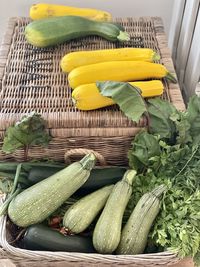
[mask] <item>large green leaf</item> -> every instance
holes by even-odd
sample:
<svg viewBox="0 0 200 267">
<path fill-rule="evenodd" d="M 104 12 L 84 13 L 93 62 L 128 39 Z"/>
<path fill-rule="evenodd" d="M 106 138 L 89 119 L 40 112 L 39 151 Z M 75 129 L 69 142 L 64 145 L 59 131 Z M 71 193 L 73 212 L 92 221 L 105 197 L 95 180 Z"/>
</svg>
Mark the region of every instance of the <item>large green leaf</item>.
<svg viewBox="0 0 200 267">
<path fill-rule="evenodd" d="M 111 97 L 114 101 L 116 103 L 117 103 L 126 116 L 135 122 L 138 122 L 142 115 L 146 112 L 147 112 L 147 108 L 144 100 L 139 89 L 130 85 L 129 83 L 123 82 L 106 81 L 104 82 L 98 82 L 96 83 L 97 87 L 102 95 L 107 97 Z"/>
<path fill-rule="evenodd" d="M 143 132 L 138 133 L 132 143 L 132 148 L 128 151 L 129 165 L 130 167 L 137 170 L 142 170 L 143 168 L 148 166 L 150 158 L 160 155 L 161 151 L 158 140 L 156 137 L 146 131 L 141 131 Z"/>
<path fill-rule="evenodd" d="M 174 121 L 172 121 L 170 117 L 178 112 L 174 106 L 169 102 L 163 100 L 158 97 L 157 98 L 151 99 L 148 100 L 148 110 L 150 118 L 150 132 L 154 134 L 158 134 L 161 138 L 172 139 L 176 138 L 175 137 L 176 131 L 176 126 Z"/>
<path fill-rule="evenodd" d="M 191 125 L 187 118 L 187 117 L 185 112 L 177 112 L 175 115 L 175 113 L 170 116 L 170 119 L 175 123 L 177 135 L 176 139 L 176 143 L 179 144 L 184 144 L 191 143 L 192 141 L 192 137 L 190 131 Z"/>
<path fill-rule="evenodd" d="M 15 151 L 16 149 L 27 146 L 36 145 L 43 145 L 43 146 L 47 145 L 50 140 L 50 137 L 45 130 L 45 123 L 41 116 L 41 115 L 38 114 L 34 112 L 33 112 L 28 115 L 24 116 L 20 121 L 15 123 L 15 125 L 10 127 L 7 129 L 3 144 L 2 150 L 7 153 L 11 153 Z"/>
</svg>

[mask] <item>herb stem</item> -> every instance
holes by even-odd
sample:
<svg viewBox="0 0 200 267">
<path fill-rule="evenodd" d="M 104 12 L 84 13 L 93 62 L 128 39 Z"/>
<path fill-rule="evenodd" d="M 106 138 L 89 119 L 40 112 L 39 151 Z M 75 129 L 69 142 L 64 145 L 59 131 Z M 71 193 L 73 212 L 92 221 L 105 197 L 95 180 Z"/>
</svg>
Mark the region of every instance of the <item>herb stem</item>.
<svg viewBox="0 0 200 267">
<path fill-rule="evenodd" d="M 24 148 L 24 161 L 27 161 L 28 159 L 29 145 L 26 145 Z"/>
<path fill-rule="evenodd" d="M 178 173 L 178 174 L 175 175 L 174 179 L 178 177 L 185 169 L 193 158 L 197 152 L 199 147 L 200 146 L 197 146 L 191 156 L 183 167 Z"/>
</svg>

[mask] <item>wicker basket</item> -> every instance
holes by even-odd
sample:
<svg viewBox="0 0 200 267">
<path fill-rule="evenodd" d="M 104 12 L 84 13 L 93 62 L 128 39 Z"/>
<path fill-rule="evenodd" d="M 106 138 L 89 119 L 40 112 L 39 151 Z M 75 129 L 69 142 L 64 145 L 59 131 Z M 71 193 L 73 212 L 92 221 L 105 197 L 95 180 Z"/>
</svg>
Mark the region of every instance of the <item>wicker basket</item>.
<svg viewBox="0 0 200 267">
<path fill-rule="evenodd" d="M 52 262 L 59 263 L 63 261 L 67 261 L 67 266 L 84 266 L 88 265 L 93 266 L 119 266 L 146 267 L 161 267 L 171 265 L 180 261 L 180 260 L 175 254 L 168 252 L 156 253 L 152 254 L 130 255 L 106 255 L 100 254 L 60 252 L 38 251 L 32 251 L 18 248 L 14 246 L 15 242 L 13 242 L 14 237 L 12 235 L 13 230 L 11 230 L 13 226 L 11 222 L 7 220 L 7 216 L 5 216 L 0 218 L 0 244 L 3 248 L 0 252 L 0 256 L 3 258 L 8 258 L 12 259 L 15 263 L 23 262 L 24 266 L 28 266 L 28 263 L 32 263 L 35 262 L 39 264 L 42 261 L 47 262 L 45 263 Z M 85 149 L 74 149 L 76 150 L 71 150 L 65 153 L 65 162 L 71 162 L 75 157 L 79 159 L 85 154 L 89 152 L 93 152 L 96 156 L 101 166 L 105 164 L 105 160 L 102 155 L 93 151 Z M 3 196 L 0 200 L 1 203 L 3 200 Z"/>
<path fill-rule="evenodd" d="M 132 19 L 117 19 L 117 22 L 122 24 L 131 37 L 130 41 L 123 44 L 109 42 L 98 37 L 90 37 L 84 38 L 52 48 L 44 49 L 37 49 L 26 43 L 23 32 L 25 27 L 30 20 L 26 18 L 10 18 L 7 31 L 2 43 L 0 54 L 0 148 L 7 128 L 24 115 L 34 110 L 40 113 L 47 122 L 47 129 L 53 138 L 47 148 L 35 147 L 31 148 L 28 156 L 35 159 L 48 158 L 62 161 L 65 150 L 83 148 L 88 148 L 97 152 L 97 156 L 102 155 L 99 161 L 100 164 L 113 165 L 127 165 L 127 152 L 133 138 L 138 131 L 147 126 L 147 121 L 143 117 L 137 125 L 127 119 L 116 106 L 95 111 L 83 112 L 77 110 L 73 105 L 71 99 L 71 91 L 68 85 L 66 75 L 60 71 L 60 59 L 65 53 L 79 50 L 102 49 L 120 47 L 147 47 L 155 49 L 161 56 L 161 63 L 164 63 L 170 72 L 175 73 L 161 19 L 157 17 Z M 21 266 L 27 266 L 35 261 L 38 267 L 42 259 L 42 266 L 48 266 L 48 262 L 60 263 L 67 262 L 67 266 L 89 266 L 116 266 L 129 265 L 133 267 L 144 267 L 149 266 L 154 267 L 170 265 L 179 261 L 176 255 L 168 252 L 133 256 L 90 254 L 54 252 L 40 252 L 24 250 L 14 246 L 10 242 L 13 238 L 10 231 L 7 218 L 2 216 L 0 223 L 0 242 L 2 246 L 0 253 L 1 258 L 10 258 Z M 181 111 L 185 108 L 178 84 L 169 84 L 163 79 L 165 89 L 163 98 L 171 102 Z M 24 151 L 19 149 L 15 153 L 7 155 L 0 151 L 0 161 L 24 161 Z M 69 150 L 67 155 L 71 155 Z M 73 156 L 73 160 L 78 158 Z"/>
<path fill-rule="evenodd" d="M 14 18 L 10 19 L 5 37 L 3 40 L 0 52 L 0 148 L 6 129 L 25 114 L 34 110 L 40 113 L 47 122 L 47 127 L 49 132 L 53 138 L 47 148 L 33 147 L 29 153 L 29 157 L 34 158 L 49 157 L 53 159 L 62 160 L 63 154 L 67 149 L 76 148 L 88 148 L 93 149 L 101 153 L 105 158 L 108 165 L 116 165 L 127 164 L 127 159 L 126 155 L 131 142 L 136 133 L 142 128 L 147 126 L 147 120 L 143 117 L 138 124 L 132 122 L 120 112 L 116 106 L 86 112 L 77 110 L 73 105 L 71 98 L 71 91 L 68 85 L 66 75 L 60 71 L 60 60 L 62 56 L 71 51 L 84 50 L 91 50 L 121 47 L 148 47 L 156 50 L 161 56 L 161 61 L 168 69 L 171 73 L 175 73 L 161 19 L 157 17 L 142 17 L 138 19 L 130 18 L 124 19 L 117 18 L 117 22 L 124 26 L 126 30 L 131 36 L 131 40 L 123 44 L 110 42 L 98 37 L 91 37 L 83 38 L 52 48 L 48 48 L 42 49 L 34 48 L 25 41 L 24 33 L 24 29 L 30 19 L 25 18 Z M 178 84 L 168 84 L 167 81 L 163 80 L 165 88 L 163 98 L 171 102 L 180 110 L 184 109 L 184 104 Z M 6 155 L 0 151 L 0 160 L 13 160 L 20 161 L 24 159 L 24 150 L 17 150 L 17 152 L 11 155 Z"/>
</svg>

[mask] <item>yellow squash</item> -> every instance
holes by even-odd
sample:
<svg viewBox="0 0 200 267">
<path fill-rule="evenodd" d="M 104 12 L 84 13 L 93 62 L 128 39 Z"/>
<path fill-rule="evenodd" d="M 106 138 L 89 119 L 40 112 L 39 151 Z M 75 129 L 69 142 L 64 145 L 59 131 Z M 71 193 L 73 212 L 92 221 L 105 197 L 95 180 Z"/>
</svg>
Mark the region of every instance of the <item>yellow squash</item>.
<svg viewBox="0 0 200 267">
<path fill-rule="evenodd" d="M 86 17 L 86 18 L 98 21 L 109 21 L 113 20 L 111 14 L 105 11 L 94 9 L 84 8 L 80 8 L 69 6 L 57 5 L 53 4 L 39 3 L 40 4 L 35 4 L 31 6 L 30 11 L 30 18 L 34 20 L 37 20 L 51 17 L 66 16 L 70 15 Z"/>
<path fill-rule="evenodd" d="M 94 64 L 102 62 L 113 61 L 144 61 L 151 62 L 155 60 L 159 60 L 159 56 L 154 50 L 146 48 L 119 48 L 115 49 L 105 49 L 101 50 L 85 51 L 80 51 L 69 53 L 64 56 L 61 61 L 61 65 L 62 71 L 67 73 L 71 71 L 75 68 L 86 65 Z"/>
<path fill-rule="evenodd" d="M 108 61 L 110 62 L 105 62 L 94 64 L 79 67 L 74 69 L 69 73 L 68 77 L 69 85 L 73 89 L 83 84 L 94 83 L 98 81 L 119 81 L 123 82 L 131 81 L 146 80 L 150 78 L 154 78 L 158 79 L 166 77 L 170 79 L 176 81 L 175 80 L 165 67 L 164 65 L 160 64 L 153 63 L 141 61 Z"/>
<path fill-rule="evenodd" d="M 72 95 L 73 101 L 76 107 L 81 110 L 92 110 L 108 106 L 115 104 L 115 102 L 110 98 L 102 96 L 97 88 L 95 83 L 90 83 L 92 84 L 87 84 L 81 85 L 74 89 Z M 137 87 L 141 89 L 143 98 L 144 97 L 149 97 L 158 96 L 162 94 L 164 89 L 163 83 L 159 80 L 151 80 L 153 81 L 134 82 L 130 82 L 130 84 Z"/>
</svg>

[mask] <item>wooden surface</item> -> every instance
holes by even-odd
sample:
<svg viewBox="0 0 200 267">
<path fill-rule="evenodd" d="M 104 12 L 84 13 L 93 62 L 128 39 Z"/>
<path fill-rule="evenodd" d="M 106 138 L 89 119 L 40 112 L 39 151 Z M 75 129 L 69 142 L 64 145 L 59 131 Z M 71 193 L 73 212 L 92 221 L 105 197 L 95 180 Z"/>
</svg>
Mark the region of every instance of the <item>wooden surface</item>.
<svg viewBox="0 0 200 267">
<path fill-rule="evenodd" d="M 47 266 L 44 261 L 40 263 L 42 264 L 38 265 L 38 261 L 37 263 L 29 264 L 29 267 L 40 267 L 38 266 L 47 267 L 71 267 L 75 265 L 73 264 L 69 264 L 65 262 L 57 263 L 55 266 L 55 263 L 47 263 Z M 17 265 L 13 264 L 11 260 L 6 260 L 6 259 L 4 260 L 0 260 L 0 267 L 25 267 L 27 266 L 23 264 L 23 262 Z M 169 266 L 167 267 L 194 267 L 194 265 L 191 259 L 186 259 L 177 264 Z M 85 266 L 83 265 L 78 265 L 81 266 Z M 91 266 L 90 264 L 89 266 Z"/>
</svg>

